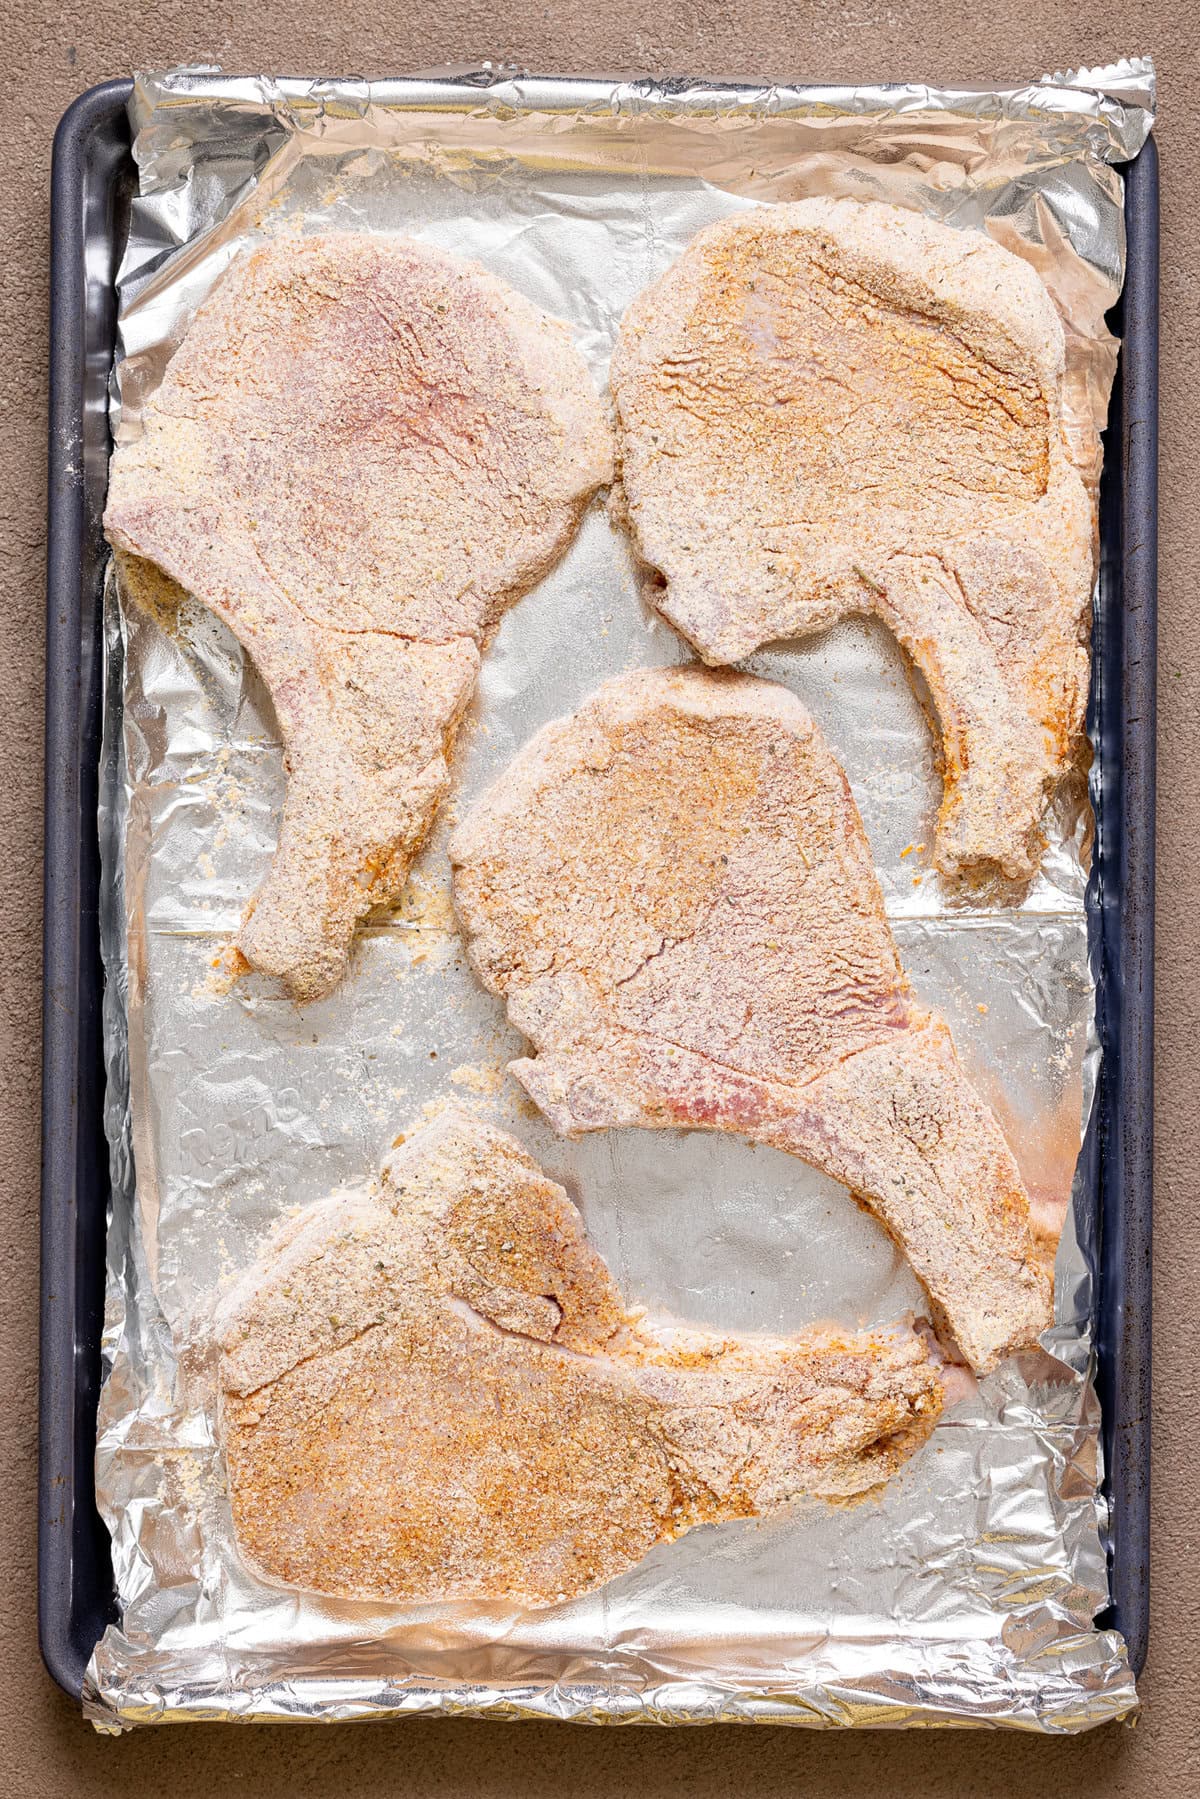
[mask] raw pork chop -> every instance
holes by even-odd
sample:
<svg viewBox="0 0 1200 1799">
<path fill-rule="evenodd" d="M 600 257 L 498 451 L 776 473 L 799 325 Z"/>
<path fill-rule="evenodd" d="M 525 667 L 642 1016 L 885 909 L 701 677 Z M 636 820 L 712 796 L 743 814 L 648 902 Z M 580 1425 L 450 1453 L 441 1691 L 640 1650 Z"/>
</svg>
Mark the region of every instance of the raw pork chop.
<svg viewBox="0 0 1200 1799">
<path fill-rule="evenodd" d="M 454 835 L 455 899 L 473 966 L 538 1052 L 510 1068 L 557 1130 L 567 1135 L 610 1126 L 685 1126 L 733 1131 L 794 1153 L 840 1180 L 876 1214 L 901 1245 L 971 1365 L 983 1371 L 1050 1324 L 1048 1280 L 1034 1259 L 1027 1194 L 998 1126 L 965 1077 L 944 1022 L 914 1004 L 898 959 L 860 819 L 842 771 L 800 703 L 782 686 L 695 669 L 638 671 L 609 681 L 576 714 L 539 732 Z"/>
<path fill-rule="evenodd" d="M 733 663 L 768 641 L 812 632 L 849 613 L 877 614 L 923 673 L 940 717 L 945 784 L 935 860 L 948 874 L 995 863 L 1011 878 L 1033 874 L 1044 843 L 1038 826 L 1050 791 L 1080 740 L 1088 678 L 1087 625 L 1093 568 L 1092 510 L 1063 433 L 1064 335 L 1048 293 L 1033 268 L 977 233 L 955 230 L 884 204 L 820 198 L 743 213 L 702 230 L 678 262 L 628 310 L 613 363 L 626 506 L 643 556 L 666 579 L 660 609 L 709 663 Z"/>
<path fill-rule="evenodd" d="M 942 1406 L 942 1385 L 925 1341 L 907 1326 L 872 1334 L 737 1339 L 684 1331 L 655 1332 L 627 1308 L 564 1191 L 544 1176 L 513 1139 L 452 1113 L 404 1144 L 367 1197 L 335 1196 L 300 1215 L 226 1301 L 220 1321 L 222 1424 L 236 1534 L 245 1560 L 266 1579 L 334 1596 L 426 1602 L 479 1597 L 542 1607 L 597 1587 L 694 1525 L 776 1511 L 800 1494 L 850 1495 L 882 1483 L 927 1436 Z"/>
<path fill-rule="evenodd" d="M 153 562 L 222 617 L 254 660 L 271 693 L 285 745 L 288 788 L 274 864 L 245 915 L 237 945 L 248 964 L 281 978 L 299 1001 L 325 994 L 342 975 L 356 921 L 375 905 L 395 899 L 448 783 L 446 756 L 476 677 L 481 648 L 506 606 L 541 577 L 572 535 L 586 499 L 610 474 L 609 432 L 589 377 L 565 330 L 481 268 L 414 241 L 343 234 L 274 242 L 239 261 L 200 310 L 144 414 L 142 436 L 114 454 L 105 528 L 115 547 Z"/>
</svg>

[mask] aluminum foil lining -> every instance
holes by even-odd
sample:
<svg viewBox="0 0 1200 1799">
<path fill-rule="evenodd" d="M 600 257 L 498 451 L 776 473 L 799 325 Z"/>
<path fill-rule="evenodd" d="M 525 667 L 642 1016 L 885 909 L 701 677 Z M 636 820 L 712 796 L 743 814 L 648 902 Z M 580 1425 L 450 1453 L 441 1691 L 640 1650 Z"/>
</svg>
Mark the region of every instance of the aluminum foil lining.
<svg viewBox="0 0 1200 1799">
<path fill-rule="evenodd" d="M 111 577 L 106 598 L 106 728 L 100 816 L 112 1214 L 96 1491 L 111 1537 L 122 1618 L 99 1642 L 86 1676 L 85 1710 L 103 1730 L 174 1718 L 351 1717 L 431 1711 L 669 1723 L 753 1720 L 814 1724 L 1000 1723 L 1061 1733 L 1133 1713 L 1137 1701 L 1122 1639 L 1092 1622 L 1108 1600 L 1097 1403 L 1088 1373 L 1096 1227 L 1093 1186 L 1077 1162 L 1098 1068 L 1086 905 L 1091 817 L 1083 776 L 1063 787 L 1042 872 L 1030 888 L 962 897 L 930 865 L 940 787 L 926 715 L 892 640 L 862 621 L 756 655 L 745 666 L 799 694 L 844 762 L 874 851 L 896 937 L 920 998 L 946 1015 L 970 1073 L 1005 1125 L 1040 1216 L 1063 1224 L 1053 1331 L 950 1407 L 930 1444 L 875 1502 L 696 1530 L 593 1595 L 543 1612 L 464 1604 L 412 1608 L 330 1601 L 262 1585 L 237 1556 L 216 1433 L 210 1308 L 285 1215 L 337 1187 L 367 1180 L 395 1137 L 453 1101 L 510 1128 L 581 1203 L 590 1234 L 629 1296 L 658 1316 L 741 1330 L 789 1331 L 828 1318 L 856 1327 L 924 1308 L 919 1286 L 880 1228 L 836 1184 L 781 1153 L 705 1134 L 616 1132 L 563 1143 L 522 1102 L 503 1069 L 522 1044 L 469 972 L 449 914 L 446 839 L 452 819 L 534 731 L 621 668 L 685 659 L 684 645 L 642 602 L 627 546 L 598 502 L 560 566 L 504 619 L 456 752 L 454 792 L 397 908 L 364 929 L 349 978 L 330 999 L 299 1011 L 255 979 L 223 992 L 211 965 L 270 859 L 283 780 L 274 718 L 258 677 L 229 633 L 193 601 L 162 617 L 126 604 Z M 120 278 L 122 331 L 113 427 L 125 440 L 196 307 L 239 250 L 272 232 L 326 228 L 410 233 L 479 259 L 569 326 L 601 385 L 624 307 L 714 217 L 815 192 L 881 197 L 993 237 L 1037 266 L 1064 317 L 1072 444 L 1093 481 L 1116 350 L 1103 322 L 1123 277 L 1121 161 L 1137 152 L 1152 122 L 1153 68 L 1138 60 L 1011 89 L 717 87 L 676 81 L 547 80 L 490 68 L 384 83 L 236 79 L 196 69 L 139 78 L 132 103 L 139 181 Z"/>
</svg>

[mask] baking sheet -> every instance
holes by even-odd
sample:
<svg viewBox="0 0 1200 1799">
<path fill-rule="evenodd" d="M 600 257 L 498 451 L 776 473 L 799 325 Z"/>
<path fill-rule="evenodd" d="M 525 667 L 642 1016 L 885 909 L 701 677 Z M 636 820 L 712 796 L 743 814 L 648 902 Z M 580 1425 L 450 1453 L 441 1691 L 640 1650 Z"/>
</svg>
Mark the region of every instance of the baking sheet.
<svg viewBox="0 0 1200 1799">
<path fill-rule="evenodd" d="M 445 840 L 452 821 L 531 733 L 622 667 L 685 659 L 682 642 L 642 604 L 628 549 L 598 502 L 561 565 L 500 626 L 458 747 L 454 791 L 396 913 L 372 921 L 339 993 L 300 1012 L 254 979 L 225 992 L 211 965 L 269 860 L 282 782 L 270 703 L 230 634 L 195 604 L 152 618 L 109 589 L 105 797 L 107 1022 L 115 1196 L 97 1478 L 124 1614 L 95 1650 L 85 1699 L 102 1728 L 171 1716 L 348 1716 L 416 1710 L 693 1721 L 740 1717 L 813 1722 L 999 1721 L 1063 1731 L 1128 1713 L 1137 1701 L 1120 1637 L 1091 1627 L 1106 1598 L 1096 1405 L 1088 1377 L 1094 1196 L 1067 1197 L 1097 1065 L 1084 900 L 1090 820 L 1081 778 L 1060 796 L 1043 871 L 1031 888 L 961 896 L 929 864 L 940 787 L 926 718 L 895 646 L 878 627 L 856 621 L 744 664 L 800 694 L 846 766 L 879 869 L 899 946 L 920 998 L 944 1013 L 971 1074 L 1006 1126 L 1040 1216 L 1067 1220 L 1057 1266 L 1055 1330 L 961 1401 L 879 1502 L 696 1531 L 590 1597 L 539 1615 L 464 1604 L 414 1610 L 321 1600 L 266 1588 L 239 1566 L 223 1488 L 206 1326 L 213 1299 L 291 1208 L 370 1175 L 394 1137 L 453 1101 L 509 1127 L 580 1201 L 591 1235 L 629 1296 L 655 1313 L 734 1329 L 793 1330 L 820 1318 L 865 1325 L 924 1307 L 920 1288 L 883 1233 L 836 1184 L 780 1153 L 702 1134 L 618 1132 L 559 1142 L 502 1074 L 522 1043 L 471 977 L 450 920 Z M 1065 316 L 1073 444 L 1093 481 L 1115 350 L 1102 321 L 1119 285 L 1123 245 L 1115 159 L 1133 153 L 1149 125 L 1150 69 L 1133 64 L 1005 96 L 908 90 L 742 91 L 537 82 L 269 83 L 182 72 L 138 81 L 133 105 L 141 180 L 124 267 L 117 435 L 127 436 L 195 306 L 238 250 L 261 233 L 322 227 L 407 231 L 478 258 L 571 326 L 600 383 L 623 308 L 708 221 L 740 206 L 817 191 L 883 196 L 994 235 L 1038 264 Z"/>
</svg>

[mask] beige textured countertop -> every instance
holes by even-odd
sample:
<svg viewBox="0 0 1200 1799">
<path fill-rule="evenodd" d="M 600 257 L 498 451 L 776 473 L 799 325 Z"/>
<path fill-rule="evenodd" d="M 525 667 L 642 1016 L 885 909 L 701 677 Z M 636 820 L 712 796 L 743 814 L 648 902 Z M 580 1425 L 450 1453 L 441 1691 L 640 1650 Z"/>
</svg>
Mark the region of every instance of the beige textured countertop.
<svg viewBox="0 0 1200 1799">
<path fill-rule="evenodd" d="M 0 1096 L 3 1437 L 10 1468 L 0 1540 L 0 1794 L 15 1799 L 85 1796 L 390 1795 L 558 1799 L 870 1795 L 872 1799 L 1117 1795 L 1183 1799 L 1200 1794 L 1200 1454 L 1197 1444 L 1200 1374 L 1200 941 L 1196 843 L 1200 835 L 1200 221 L 1200 12 L 1193 1 L 993 0 L 987 5 L 908 0 L 632 0 L 381 5 L 378 0 L 140 0 L 0 0 L 0 40 L 7 77 L 0 193 L 6 252 L 0 266 L 0 338 L 8 357 L 0 417 L 0 839 L 5 851 L 0 948 L 4 1062 Z M 731 1727 L 677 1732 L 435 1721 L 348 1727 L 186 1726 L 110 1740 L 97 1738 L 47 1678 L 38 1657 L 35 1614 L 43 586 L 48 204 L 51 135 L 64 106 L 90 84 L 137 68 L 194 59 L 271 72 L 393 74 L 490 54 L 549 72 L 641 69 L 774 78 L 992 80 L 1149 51 L 1157 58 L 1162 92 L 1163 260 L 1156 1327 L 1152 1640 L 1141 1725 L 1063 1741 L 951 1732 L 861 1736 Z"/>
</svg>

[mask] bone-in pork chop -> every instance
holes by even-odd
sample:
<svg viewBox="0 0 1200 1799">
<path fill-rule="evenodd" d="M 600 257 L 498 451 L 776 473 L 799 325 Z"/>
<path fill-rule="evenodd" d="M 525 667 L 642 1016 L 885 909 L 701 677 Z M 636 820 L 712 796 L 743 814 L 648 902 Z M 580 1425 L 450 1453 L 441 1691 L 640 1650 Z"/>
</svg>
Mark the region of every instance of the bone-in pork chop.
<svg viewBox="0 0 1200 1799">
<path fill-rule="evenodd" d="M 685 1331 L 655 1332 L 628 1311 L 605 1266 L 587 1244 L 576 1209 L 512 1139 L 463 1116 L 445 1115 L 394 1154 L 370 1195 L 326 1200 L 298 1217 L 228 1299 L 219 1318 L 223 1433 L 236 1537 L 246 1561 L 267 1580 L 336 1596 L 399 1600 L 499 1599 L 535 1607 L 574 1597 L 613 1578 L 662 1543 L 699 1524 L 777 1511 L 800 1494 L 845 1495 L 878 1486 L 926 1438 L 942 1406 L 942 1383 L 925 1341 L 906 1325 L 868 1335 L 812 1331 L 796 1338 L 737 1338 Z"/>
<path fill-rule="evenodd" d="M 395 899 L 448 783 L 446 755 L 473 687 L 482 647 L 506 606 L 540 578 L 571 537 L 588 496 L 610 475 L 609 431 L 588 374 L 565 330 L 481 268 L 414 241 L 343 234 L 275 241 L 237 262 L 199 311 L 145 411 L 141 436 L 114 454 L 105 524 L 111 543 L 130 556 L 148 559 L 223 618 L 255 662 L 269 689 L 284 741 L 288 787 L 274 864 L 245 914 L 237 945 L 248 964 L 280 978 L 299 1001 L 326 993 L 342 974 L 356 921 L 375 905 Z"/>
<path fill-rule="evenodd" d="M 820 198 L 743 213 L 702 230 L 679 260 L 626 313 L 612 369 L 626 510 L 642 555 L 666 582 L 655 603 L 708 663 L 733 663 L 768 641 L 806 634 L 850 613 L 875 614 L 889 627 L 924 675 L 940 719 L 945 783 L 935 861 L 948 874 L 997 864 L 1008 877 L 1029 877 L 1040 859 L 1045 801 L 1080 740 L 1088 680 L 1087 626 L 1093 569 L 1093 512 L 1063 432 L 1064 333 L 1046 289 L 1032 267 L 975 232 L 956 230 L 884 204 Z"/>
<path fill-rule="evenodd" d="M 455 899 L 473 967 L 537 1052 L 510 1069 L 559 1132 L 569 1135 L 610 1126 L 682 1126 L 732 1131 L 794 1153 L 840 1180 L 876 1214 L 900 1244 L 970 1363 L 981 1371 L 1049 1326 L 1049 1283 L 1035 1259 L 1027 1194 L 999 1127 L 962 1072 L 946 1024 L 914 1003 L 896 954 L 863 828 L 843 773 L 799 701 L 779 685 L 695 669 L 638 671 L 607 682 L 574 716 L 540 731 L 454 833 Z"/>
</svg>

